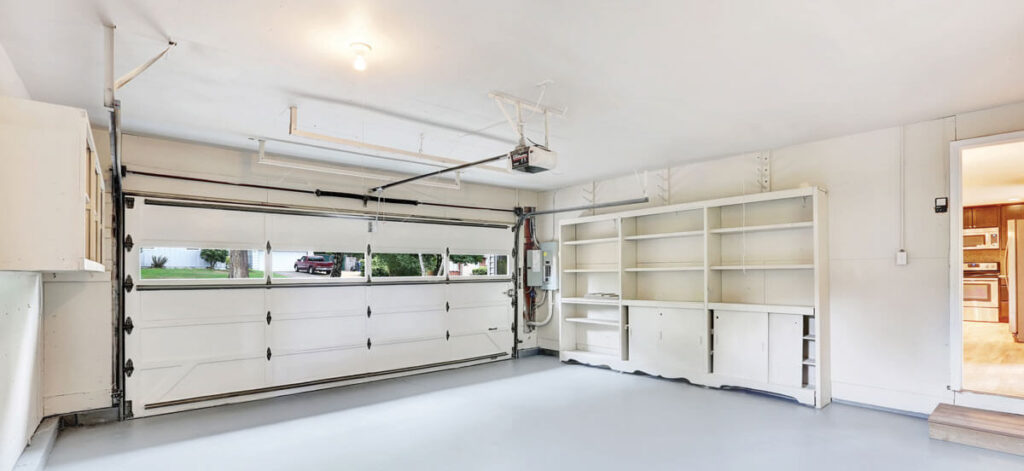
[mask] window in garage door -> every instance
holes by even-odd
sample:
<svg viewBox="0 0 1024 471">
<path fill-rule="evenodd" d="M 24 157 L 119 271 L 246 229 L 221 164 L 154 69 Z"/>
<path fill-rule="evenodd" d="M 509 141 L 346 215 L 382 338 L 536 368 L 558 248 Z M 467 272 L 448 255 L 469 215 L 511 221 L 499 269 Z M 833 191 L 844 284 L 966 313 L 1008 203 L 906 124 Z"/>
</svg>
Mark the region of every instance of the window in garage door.
<svg viewBox="0 0 1024 471">
<path fill-rule="evenodd" d="M 507 278 L 509 274 L 508 259 L 508 254 L 482 253 L 451 253 L 447 258 L 447 273 L 450 278 Z"/>
<path fill-rule="evenodd" d="M 365 253 L 330 250 L 272 250 L 271 255 L 271 270 L 275 282 L 281 279 L 294 279 L 326 281 L 365 281 Z"/>
<path fill-rule="evenodd" d="M 265 277 L 264 264 L 265 251 L 248 248 L 234 248 L 165 247 L 143 247 L 139 255 L 139 274 L 141 280 L 201 280 L 216 279 L 224 281 L 252 279 L 261 279 Z"/>
<path fill-rule="evenodd" d="M 436 252 L 372 252 L 371 278 L 396 278 L 400 279 L 421 278 L 443 278 L 445 273 L 441 270 L 444 260 L 443 252 Z"/>
</svg>

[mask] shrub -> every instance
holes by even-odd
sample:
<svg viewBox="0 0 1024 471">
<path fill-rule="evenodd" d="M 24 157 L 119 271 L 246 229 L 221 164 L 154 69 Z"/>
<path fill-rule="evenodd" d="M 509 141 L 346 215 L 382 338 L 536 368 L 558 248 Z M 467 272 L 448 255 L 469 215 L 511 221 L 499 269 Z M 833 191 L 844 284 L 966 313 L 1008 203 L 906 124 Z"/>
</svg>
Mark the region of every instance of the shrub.
<svg viewBox="0 0 1024 471">
<path fill-rule="evenodd" d="M 168 262 L 168 258 L 165 256 L 158 256 L 154 255 L 151 259 L 152 263 L 152 268 L 156 268 L 160 269 L 165 267 L 166 263 Z"/>
<path fill-rule="evenodd" d="M 200 258 L 208 263 L 208 268 L 211 269 L 215 268 L 216 264 L 220 262 L 226 263 L 229 255 L 229 251 L 224 249 L 202 249 L 200 253 Z"/>
<path fill-rule="evenodd" d="M 488 269 L 484 267 L 473 268 L 472 273 L 474 275 L 487 275 L 488 273 Z"/>
</svg>

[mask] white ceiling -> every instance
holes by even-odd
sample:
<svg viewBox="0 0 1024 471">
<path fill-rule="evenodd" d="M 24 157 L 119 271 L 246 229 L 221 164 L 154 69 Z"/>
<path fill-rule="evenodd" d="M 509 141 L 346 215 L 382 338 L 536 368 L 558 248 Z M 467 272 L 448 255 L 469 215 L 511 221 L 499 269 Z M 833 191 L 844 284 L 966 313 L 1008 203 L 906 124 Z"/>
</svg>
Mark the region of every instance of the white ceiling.
<svg viewBox="0 0 1024 471">
<path fill-rule="evenodd" d="M 1024 201 L 1024 141 L 967 149 L 963 151 L 962 172 L 964 206 L 991 204 L 1001 204 Z"/>
<path fill-rule="evenodd" d="M 561 156 L 558 170 L 540 175 L 506 175 L 478 170 L 465 174 L 467 180 L 530 188 L 547 188 L 686 161 L 751 151 L 937 117 L 1024 99 L 1024 1 L 853 0 L 808 2 L 803 0 L 709 2 L 701 1 L 412 1 L 262 0 L 228 1 L 0 0 L 0 38 L 34 99 L 88 108 L 94 121 L 103 124 L 103 21 L 117 24 L 117 73 L 121 75 L 161 51 L 168 36 L 180 44 L 169 55 L 121 91 L 125 130 L 253 149 L 253 135 L 287 140 L 288 106 L 299 106 L 301 128 L 411 150 L 432 153 L 470 161 L 508 151 L 514 145 L 513 133 L 486 92 L 496 89 L 535 100 L 540 94 L 539 82 L 550 80 L 543 103 L 568 108 L 567 117 L 552 121 L 552 146 Z M 269 143 L 272 152 L 417 173 L 428 167 Z M 359 40 L 373 44 L 368 71 L 354 71 L 348 43 Z M 529 135 L 539 140 L 539 121 L 532 117 Z"/>
</svg>

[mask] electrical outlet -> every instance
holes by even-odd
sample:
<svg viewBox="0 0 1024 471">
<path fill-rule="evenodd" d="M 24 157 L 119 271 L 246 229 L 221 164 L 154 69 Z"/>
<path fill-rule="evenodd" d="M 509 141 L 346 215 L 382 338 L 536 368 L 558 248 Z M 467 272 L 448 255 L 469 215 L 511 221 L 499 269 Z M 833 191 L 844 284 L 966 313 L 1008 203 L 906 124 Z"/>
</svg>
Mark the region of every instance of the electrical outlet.
<svg viewBox="0 0 1024 471">
<path fill-rule="evenodd" d="M 902 249 L 896 252 L 896 265 L 907 265 L 908 261 L 908 253 Z"/>
</svg>

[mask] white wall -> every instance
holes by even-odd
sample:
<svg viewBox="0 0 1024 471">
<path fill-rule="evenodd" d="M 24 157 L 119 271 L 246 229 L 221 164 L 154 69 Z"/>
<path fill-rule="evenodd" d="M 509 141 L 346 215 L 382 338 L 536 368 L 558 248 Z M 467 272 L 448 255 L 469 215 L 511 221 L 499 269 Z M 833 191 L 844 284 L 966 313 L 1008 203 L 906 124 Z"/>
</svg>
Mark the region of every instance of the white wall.
<svg viewBox="0 0 1024 471">
<path fill-rule="evenodd" d="M 933 212 L 933 198 L 948 195 L 948 150 L 950 141 L 1024 129 L 1024 104 L 1016 104 L 950 117 L 770 150 L 772 189 L 785 189 L 809 184 L 827 188 L 830 201 L 830 233 L 833 397 L 841 399 L 928 414 L 938 402 L 951 402 L 949 352 L 948 266 L 949 216 Z M 541 209 L 637 197 L 646 191 L 654 204 L 680 203 L 759 191 L 756 154 L 746 154 L 656 170 L 573 186 L 539 195 Z M 909 266 L 895 266 L 894 257 L 899 245 L 899 161 L 901 139 L 906 171 L 906 248 L 910 258 Z M 580 215 L 569 213 L 540 219 L 540 240 L 553 240 L 556 220 Z M 540 347 L 558 349 L 556 323 L 540 331 Z"/>
<path fill-rule="evenodd" d="M 41 276 L 37 273 L 13 272 L 0 272 L 0 470 L 7 470 L 12 468 L 43 416 L 42 383 L 43 355 L 42 351 Z"/>
<path fill-rule="evenodd" d="M 0 44 L 0 95 L 9 96 L 26 99 L 30 98 L 26 87 L 13 65 L 7 53 L 2 44 Z"/>
</svg>

